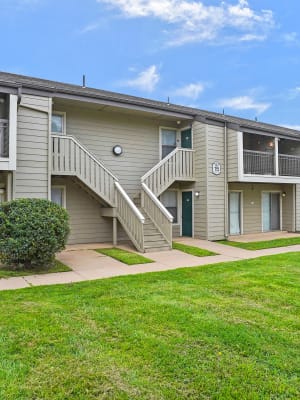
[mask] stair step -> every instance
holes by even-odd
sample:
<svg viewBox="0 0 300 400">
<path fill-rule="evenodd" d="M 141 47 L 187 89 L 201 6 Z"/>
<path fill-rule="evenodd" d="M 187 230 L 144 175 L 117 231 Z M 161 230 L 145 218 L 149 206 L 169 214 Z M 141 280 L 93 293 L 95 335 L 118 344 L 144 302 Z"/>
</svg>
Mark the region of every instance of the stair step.
<svg viewBox="0 0 300 400">
<path fill-rule="evenodd" d="M 165 246 L 154 247 L 150 246 L 152 247 L 145 246 L 144 250 L 146 254 L 147 253 L 154 252 L 166 251 L 170 250 L 169 246 L 167 245 L 163 245 Z"/>
<path fill-rule="evenodd" d="M 166 243 L 164 239 L 163 239 L 161 235 L 157 235 L 147 236 L 145 234 L 144 238 L 144 242 L 147 243 L 159 242 L 160 243 Z"/>
</svg>

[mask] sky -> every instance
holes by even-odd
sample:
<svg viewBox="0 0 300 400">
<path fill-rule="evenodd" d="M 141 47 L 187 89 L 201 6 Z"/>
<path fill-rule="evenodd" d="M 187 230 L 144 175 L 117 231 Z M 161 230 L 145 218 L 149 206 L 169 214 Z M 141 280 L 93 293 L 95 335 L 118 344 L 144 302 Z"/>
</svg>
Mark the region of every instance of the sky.
<svg viewBox="0 0 300 400">
<path fill-rule="evenodd" d="M 81 85 L 82 75 L 86 75 L 87 86 L 159 100 L 198 108 L 227 114 L 300 129 L 300 0 L 294 0 L 144 0 L 0 0 L 0 11 L 2 38 L 1 45 L 0 71 L 10 72 Z"/>
</svg>

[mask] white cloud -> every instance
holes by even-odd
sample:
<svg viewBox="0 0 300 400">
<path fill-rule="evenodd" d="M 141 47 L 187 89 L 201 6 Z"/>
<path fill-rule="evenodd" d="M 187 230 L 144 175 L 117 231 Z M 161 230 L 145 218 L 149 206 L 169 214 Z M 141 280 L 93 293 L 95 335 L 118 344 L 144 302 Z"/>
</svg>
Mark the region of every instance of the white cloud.
<svg viewBox="0 0 300 400">
<path fill-rule="evenodd" d="M 125 81 L 123 84 L 124 86 L 133 87 L 143 91 L 152 92 L 156 87 L 160 79 L 160 77 L 157 66 L 155 65 L 151 65 L 151 66 L 144 70 L 138 73 L 137 77 L 133 79 Z"/>
<path fill-rule="evenodd" d="M 221 100 L 219 103 L 220 106 L 225 108 L 226 107 L 237 110 L 253 110 L 257 112 L 257 114 L 260 114 L 264 112 L 271 107 L 271 103 L 262 102 L 256 101 L 253 97 L 249 96 L 241 96 L 239 97 L 234 97 Z"/>
<path fill-rule="evenodd" d="M 100 3 L 103 3 L 120 10 L 125 17 L 132 18 L 144 18 L 148 17 L 157 19 L 176 28 L 170 33 L 171 37 L 168 44 L 175 45 L 179 45 L 190 42 L 216 42 L 221 39 L 229 38 L 234 40 L 244 36 L 244 40 L 262 40 L 267 37 L 267 33 L 274 25 L 273 14 L 271 10 L 264 10 L 256 11 L 250 7 L 248 0 L 234 0 L 235 3 L 224 1 L 219 5 L 214 6 L 210 5 L 205 5 L 202 1 L 188 0 L 96 0 Z"/>
<path fill-rule="evenodd" d="M 98 29 L 100 25 L 99 23 L 93 23 L 89 24 L 83 27 L 79 32 L 79 33 L 83 34 L 88 33 L 93 31 L 98 30 Z"/>
<path fill-rule="evenodd" d="M 201 83 L 200 82 L 196 83 L 191 83 L 177 89 L 173 92 L 174 96 L 187 98 L 193 100 L 197 100 L 199 96 L 204 90 L 205 86 Z"/>
<path fill-rule="evenodd" d="M 300 131 L 300 125 L 295 125 L 283 124 L 285 125 L 281 125 L 287 128 L 296 130 Z"/>
<path fill-rule="evenodd" d="M 288 44 L 299 44 L 299 40 L 298 33 L 296 32 L 290 32 L 282 35 L 283 40 Z"/>
</svg>

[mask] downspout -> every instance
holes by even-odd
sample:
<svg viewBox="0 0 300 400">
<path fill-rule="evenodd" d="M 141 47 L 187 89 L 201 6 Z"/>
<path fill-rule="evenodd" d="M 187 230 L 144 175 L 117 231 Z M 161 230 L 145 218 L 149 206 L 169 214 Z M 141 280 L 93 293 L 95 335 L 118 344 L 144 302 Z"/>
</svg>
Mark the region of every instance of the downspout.
<svg viewBox="0 0 300 400">
<path fill-rule="evenodd" d="M 226 240 L 228 237 L 228 161 L 227 140 L 227 123 L 225 120 L 224 127 L 224 234 Z"/>
</svg>

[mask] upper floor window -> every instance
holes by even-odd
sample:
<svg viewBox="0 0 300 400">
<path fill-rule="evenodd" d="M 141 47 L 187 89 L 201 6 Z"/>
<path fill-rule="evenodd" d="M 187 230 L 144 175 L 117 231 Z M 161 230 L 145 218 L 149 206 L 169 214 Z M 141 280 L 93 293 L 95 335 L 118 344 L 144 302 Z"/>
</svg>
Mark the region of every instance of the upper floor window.
<svg viewBox="0 0 300 400">
<path fill-rule="evenodd" d="M 161 151 L 161 155 L 163 159 L 165 157 L 176 148 L 177 144 L 176 145 L 177 134 L 177 130 L 173 129 L 162 128 L 161 131 L 161 147 L 162 145 Z"/>
<path fill-rule="evenodd" d="M 65 113 L 61 113 L 55 112 L 52 114 L 51 127 L 51 132 L 55 134 L 62 135 L 66 133 L 65 130 Z"/>
</svg>

